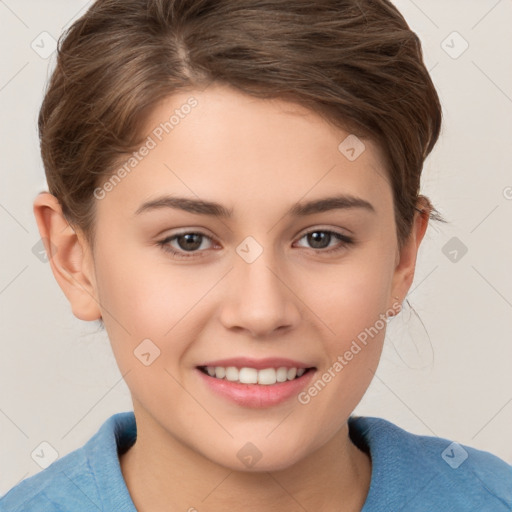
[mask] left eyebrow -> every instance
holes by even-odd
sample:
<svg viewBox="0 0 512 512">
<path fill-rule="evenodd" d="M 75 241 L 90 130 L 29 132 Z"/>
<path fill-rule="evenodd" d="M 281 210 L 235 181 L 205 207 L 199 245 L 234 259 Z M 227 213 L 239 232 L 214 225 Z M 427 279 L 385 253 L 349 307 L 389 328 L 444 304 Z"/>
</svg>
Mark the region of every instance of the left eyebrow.
<svg viewBox="0 0 512 512">
<path fill-rule="evenodd" d="M 180 209 L 187 212 L 196 214 L 213 216 L 221 218 L 232 218 L 233 211 L 216 202 L 173 196 L 163 196 L 146 202 L 139 207 L 135 213 L 137 215 L 147 211 L 164 208 Z M 300 217 L 337 209 L 346 209 L 361 208 L 373 213 L 377 213 L 372 204 L 361 198 L 350 195 L 339 195 L 295 204 L 288 210 L 287 215 Z"/>
<path fill-rule="evenodd" d="M 371 203 L 361 198 L 350 195 L 340 195 L 302 203 L 298 203 L 292 206 L 288 213 L 289 215 L 296 216 L 304 216 L 336 209 L 344 209 L 361 208 L 373 213 L 377 212 Z"/>
</svg>

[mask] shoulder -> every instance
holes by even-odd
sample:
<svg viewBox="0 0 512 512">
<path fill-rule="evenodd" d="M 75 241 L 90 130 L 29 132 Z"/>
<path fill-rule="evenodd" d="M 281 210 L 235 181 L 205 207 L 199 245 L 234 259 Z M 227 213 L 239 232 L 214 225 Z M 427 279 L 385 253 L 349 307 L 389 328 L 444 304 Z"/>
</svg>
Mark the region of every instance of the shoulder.
<svg viewBox="0 0 512 512">
<path fill-rule="evenodd" d="M 408 503 L 408 510 L 420 511 L 431 510 L 433 506 L 446 511 L 512 511 L 512 466 L 493 454 L 464 445 L 445 438 L 413 434 L 382 418 L 352 416 L 349 421 L 351 437 L 356 444 L 370 452 L 372 460 L 372 480 L 368 500 L 381 500 L 381 507 L 388 499 L 388 504 L 396 508 L 399 504 Z"/>
<path fill-rule="evenodd" d="M 18 512 L 36 510 L 42 512 L 58 512 L 66 510 L 82 510 L 80 507 L 85 495 L 79 496 L 83 488 L 86 498 L 91 501 L 91 510 L 94 509 L 93 503 L 99 502 L 93 475 L 91 473 L 85 453 L 84 446 L 57 460 L 47 468 L 24 480 L 13 488 L 4 496 L 0 500 L 0 511 Z"/>
<path fill-rule="evenodd" d="M 105 483 L 99 482 L 103 475 L 98 471 L 99 467 L 105 474 L 119 466 L 117 455 L 117 449 L 120 429 L 134 422 L 133 413 L 118 413 L 107 419 L 93 437 L 83 446 L 57 460 L 47 468 L 32 476 L 22 481 L 0 498 L 0 512 L 27 512 L 31 511 L 46 512 L 75 512 L 95 510 L 104 510 L 104 491 L 102 487 Z"/>
</svg>

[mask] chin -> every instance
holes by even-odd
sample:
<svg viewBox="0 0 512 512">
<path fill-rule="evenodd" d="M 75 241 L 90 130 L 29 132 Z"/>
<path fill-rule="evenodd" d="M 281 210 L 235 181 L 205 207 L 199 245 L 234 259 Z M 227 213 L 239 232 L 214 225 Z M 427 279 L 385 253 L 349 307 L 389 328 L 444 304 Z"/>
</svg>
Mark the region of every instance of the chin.
<svg viewBox="0 0 512 512">
<path fill-rule="evenodd" d="M 292 447 L 288 450 L 275 450 L 269 446 L 260 450 L 252 442 L 248 442 L 235 450 L 236 458 L 226 457 L 226 453 L 232 450 L 227 450 L 220 454 L 211 454 L 215 456 L 209 458 L 213 462 L 233 471 L 239 472 L 254 473 L 286 470 L 301 460 L 301 456 L 297 453 L 297 449 Z"/>
</svg>

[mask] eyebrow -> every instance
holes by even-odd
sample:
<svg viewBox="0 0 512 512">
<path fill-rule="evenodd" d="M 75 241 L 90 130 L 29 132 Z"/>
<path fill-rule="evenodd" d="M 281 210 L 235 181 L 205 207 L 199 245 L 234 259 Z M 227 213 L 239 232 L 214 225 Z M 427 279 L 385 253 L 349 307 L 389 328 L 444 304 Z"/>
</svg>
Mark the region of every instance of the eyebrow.
<svg viewBox="0 0 512 512">
<path fill-rule="evenodd" d="M 216 202 L 172 196 L 164 196 L 143 203 L 134 214 L 138 215 L 144 212 L 166 208 L 179 209 L 190 213 L 217 217 L 227 219 L 232 218 L 233 214 L 233 210 L 227 208 Z M 360 208 L 376 214 L 376 211 L 372 204 L 361 198 L 350 195 L 338 195 L 294 204 L 285 215 L 300 217 L 337 209 L 349 209 Z"/>
</svg>

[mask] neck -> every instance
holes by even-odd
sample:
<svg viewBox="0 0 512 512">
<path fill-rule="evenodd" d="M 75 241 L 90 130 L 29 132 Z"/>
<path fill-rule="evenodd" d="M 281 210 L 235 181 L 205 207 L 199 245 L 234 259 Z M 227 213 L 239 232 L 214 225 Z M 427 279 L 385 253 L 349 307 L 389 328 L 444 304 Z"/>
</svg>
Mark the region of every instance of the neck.
<svg viewBox="0 0 512 512">
<path fill-rule="evenodd" d="M 355 446 L 350 440 L 346 423 L 329 441 L 300 461 L 285 469 L 274 471 L 236 471 L 217 464 L 198 453 L 171 436 L 165 431 L 157 429 L 158 434 L 154 434 L 154 425 L 149 425 L 137 416 L 137 440 L 129 450 L 120 456 L 121 470 L 135 506 L 139 512 L 156 512 L 174 510 L 207 510 L 211 512 L 242 509 L 248 512 L 266 510 L 283 512 L 301 509 L 322 512 L 360 512 L 371 484 L 371 462 L 369 457 Z"/>
</svg>

